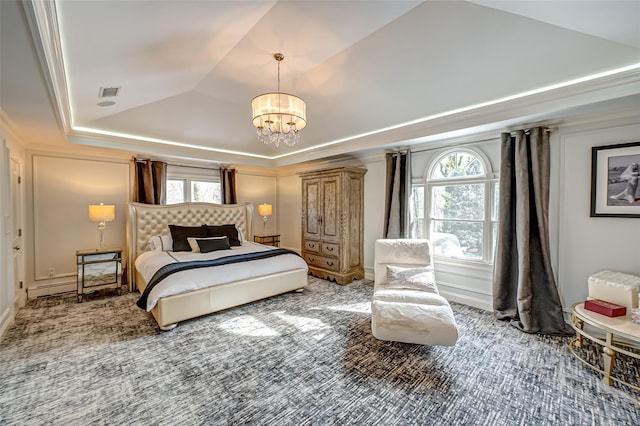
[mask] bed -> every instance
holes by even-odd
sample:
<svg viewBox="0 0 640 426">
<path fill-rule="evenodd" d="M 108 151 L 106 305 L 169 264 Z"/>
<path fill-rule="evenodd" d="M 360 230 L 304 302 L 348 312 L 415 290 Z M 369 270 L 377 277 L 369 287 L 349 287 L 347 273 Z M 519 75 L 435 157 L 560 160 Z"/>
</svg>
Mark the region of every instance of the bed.
<svg viewBox="0 0 640 426">
<path fill-rule="evenodd" d="M 284 254 L 277 263 L 286 263 L 285 270 L 265 272 L 264 259 L 243 262 L 243 270 L 252 272 L 251 277 L 244 277 L 227 282 L 220 282 L 220 276 L 229 274 L 215 274 L 211 268 L 199 268 L 215 282 L 202 287 L 190 289 L 179 293 L 159 297 L 149 310 L 162 330 L 170 330 L 176 327 L 179 322 L 291 291 L 300 290 L 306 286 L 308 269 L 303 260 L 294 254 Z M 192 226 L 234 224 L 241 235 L 242 247 L 256 246 L 259 252 L 276 249 L 252 243 L 252 206 L 248 203 L 225 205 L 205 203 L 186 203 L 162 206 L 130 202 L 128 206 L 127 226 L 127 275 L 131 291 L 138 290 L 143 295 L 148 284 L 150 275 L 141 262 L 136 268 L 136 259 L 152 256 L 150 254 L 142 255 L 152 250 L 148 241 L 155 236 L 169 233 L 169 225 Z M 190 271 L 174 273 L 173 279 L 190 285 Z M 181 256 L 173 256 L 182 261 L 189 254 L 185 252 L 177 252 Z M 284 262 L 285 256 L 290 257 Z"/>
</svg>

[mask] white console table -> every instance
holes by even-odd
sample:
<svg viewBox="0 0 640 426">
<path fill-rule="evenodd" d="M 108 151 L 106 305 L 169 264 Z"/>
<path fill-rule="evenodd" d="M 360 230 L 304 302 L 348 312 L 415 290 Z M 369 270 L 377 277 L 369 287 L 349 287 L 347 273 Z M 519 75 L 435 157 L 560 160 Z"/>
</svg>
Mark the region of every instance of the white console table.
<svg viewBox="0 0 640 426">
<path fill-rule="evenodd" d="M 576 337 L 571 340 L 569 347 L 573 355 L 591 368 L 603 374 L 603 382 L 607 385 L 611 385 L 613 380 L 640 391 L 640 385 L 629 383 L 612 375 L 616 353 L 622 353 L 640 361 L 640 324 L 633 323 L 629 316 L 615 317 L 609 317 L 584 309 L 584 303 L 580 302 L 572 305 L 571 316 L 571 325 L 576 332 Z M 575 348 L 582 348 L 584 337 L 602 346 L 603 351 L 604 371 L 600 369 L 579 355 Z M 594 327 L 594 331 L 585 331 L 584 324 Z M 626 340 L 623 343 L 615 338 Z M 603 334 L 604 338 L 594 335 Z"/>
</svg>

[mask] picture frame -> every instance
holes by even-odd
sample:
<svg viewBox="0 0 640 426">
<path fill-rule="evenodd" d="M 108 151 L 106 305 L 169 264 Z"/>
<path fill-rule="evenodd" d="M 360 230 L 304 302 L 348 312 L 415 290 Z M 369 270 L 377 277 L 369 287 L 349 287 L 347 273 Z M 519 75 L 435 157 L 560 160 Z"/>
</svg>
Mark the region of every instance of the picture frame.
<svg viewBox="0 0 640 426">
<path fill-rule="evenodd" d="M 592 147 L 591 170 L 591 217 L 611 217 L 640 218 L 640 142 L 634 142 Z"/>
</svg>

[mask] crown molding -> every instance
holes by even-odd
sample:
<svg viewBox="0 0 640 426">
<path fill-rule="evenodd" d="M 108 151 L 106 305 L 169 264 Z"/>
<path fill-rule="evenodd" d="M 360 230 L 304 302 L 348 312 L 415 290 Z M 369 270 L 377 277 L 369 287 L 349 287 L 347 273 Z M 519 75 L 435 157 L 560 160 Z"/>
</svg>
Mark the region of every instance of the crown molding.
<svg viewBox="0 0 640 426">
<path fill-rule="evenodd" d="M 38 58 L 43 71 L 44 77 L 54 109 L 56 117 L 64 133 L 68 134 L 72 127 L 72 116 L 69 102 L 70 98 L 66 78 L 57 18 L 55 1 L 22 1 L 23 6 Z"/>
<path fill-rule="evenodd" d="M 568 82 L 560 83 L 543 88 L 432 115 L 423 119 L 338 142 L 328 142 L 324 147 L 282 155 L 274 158 L 275 165 L 281 166 L 314 160 L 325 157 L 337 156 L 346 153 L 345 146 L 351 151 L 357 151 L 397 145 L 408 145 L 425 144 L 450 138 L 457 132 L 467 130 L 466 135 L 499 129 L 520 127 L 532 121 L 540 121 L 535 117 L 543 115 L 548 116 L 561 111 L 632 95 L 640 94 L 640 63 L 616 70 Z"/>
</svg>

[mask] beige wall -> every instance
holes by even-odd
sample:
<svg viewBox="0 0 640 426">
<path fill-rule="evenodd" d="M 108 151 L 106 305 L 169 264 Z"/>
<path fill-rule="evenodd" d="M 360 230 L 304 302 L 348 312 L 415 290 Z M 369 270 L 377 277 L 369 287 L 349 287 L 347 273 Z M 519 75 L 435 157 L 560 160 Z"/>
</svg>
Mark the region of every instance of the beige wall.
<svg viewBox="0 0 640 426">
<path fill-rule="evenodd" d="M 127 175 L 128 161 L 122 154 L 109 156 L 57 154 L 39 151 L 26 154 L 25 169 L 27 191 L 26 196 L 25 247 L 28 253 L 25 266 L 27 287 L 44 286 L 44 292 L 61 290 L 60 285 L 76 284 L 72 275 L 75 249 L 91 247 L 98 240 L 97 226 L 86 218 L 86 204 L 114 200 L 118 214 L 116 222 L 107 224 L 106 236 L 108 244 L 124 244 L 124 200 L 129 198 L 130 179 Z M 637 219 L 589 218 L 591 146 L 636 141 L 640 132 L 640 125 L 636 117 L 620 118 L 611 117 L 603 121 L 561 126 L 552 136 L 550 223 L 553 264 L 565 310 L 572 304 L 585 298 L 587 277 L 598 270 L 611 269 L 640 274 L 640 227 Z M 285 169 L 238 168 L 238 200 L 251 203 L 256 211 L 258 204 L 265 202 L 274 205 L 273 216 L 267 221 L 267 233 L 281 233 L 281 246 L 299 251 L 301 242 L 301 192 L 299 171 L 346 165 L 365 167 L 364 222 L 364 262 L 366 278 L 373 278 L 374 241 L 382 236 L 385 170 L 384 153 L 379 153 L 347 161 L 307 164 Z M 492 266 L 465 267 L 449 262 L 438 262 L 437 275 L 444 295 L 453 300 L 484 308 L 491 309 Z M 412 155 L 413 178 L 423 176 L 427 166 L 437 151 L 426 150 Z M 497 173 L 498 139 L 478 143 Z M 263 222 L 254 212 L 254 233 L 261 233 Z M 0 309 L 7 309 L 6 293 L 0 301 Z M 48 278 L 49 268 L 61 277 Z M 7 293 L 6 283 L 2 283 L 3 291 Z M 9 256 L 6 247 L 3 256 Z"/>
<path fill-rule="evenodd" d="M 126 248 L 125 226 L 126 220 L 126 204 L 130 198 L 130 164 L 128 160 L 122 159 L 99 158 L 72 156 L 68 154 L 44 154 L 38 153 L 32 155 L 31 168 L 30 221 L 33 225 L 30 236 L 32 242 L 29 246 L 26 272 L 30 297 L 70 290 L 74 289 L 76 284 L 76 264 L 75 251 L 81 249 L 98 248 L 99 244 L 99 232 L 96 223 L 88 221 L 88 205 L 102 203 L 115 205 L 115 220 L 106 224 L 104 239 L 106 246 Z"/>
<path fill-rule="evenodd" d="M 278 228 L 281 234 L 281 247 L 300 252 L 301 250 L 301 196 L 301 182 L 299 177 L 294 173 L 278 177 L 277 183 L 278 193 Z"/>
<path fill-rule="evenodd" d="M 280 210 L 277 194 L 277 178 L 272 172 L 267 170 L 261 171 L 245 171 L 238 167 L 236 183 L 236 187 L 238 202 L 249 202 L 253 207 L 253 221 L 252 226 L 253 234 L 263 234 L 265 229 L 265 224 L 263 218 L 258 216 L 258 204 L 268 203 L 273 206 L 273 215 L 267 218 L 266 227 L 266 234 L 273 234 L 278 233 L 278 218 Z"/>
</svg>

